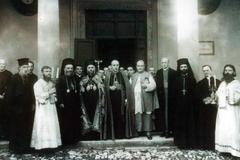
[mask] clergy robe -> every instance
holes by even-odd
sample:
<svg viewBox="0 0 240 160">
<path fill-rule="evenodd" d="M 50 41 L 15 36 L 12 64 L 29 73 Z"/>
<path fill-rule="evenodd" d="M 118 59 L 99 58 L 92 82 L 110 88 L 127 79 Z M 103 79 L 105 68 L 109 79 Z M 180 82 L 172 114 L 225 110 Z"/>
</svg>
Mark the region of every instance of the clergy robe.
<svg viewBox="0 0 240 160">
<path fill-rule="evenodd" d="M 51 81 L 48 82 L 42 79 L 41 79 L 36 82 L 34 86 L 34 90 L 36 101 L 35 115 L 33 129 L 32 133 L 31 146 L 32 147 L 38 150 L 41 149 L 52 148 L 56 148 L 61 145 L 61 139 L 60 130 L 57 112 L 55 103 L 56 101 L 56 93 L 55 84 Z"/>
<path fill-rule="evenodd" d="M 206 103 L 205 104 L 204 99 L 211 96 L 213 89 L 213 88 L 217 89 L 221 81 L 217 80 L 217 78 L 215 82 L 214 81 L 213 77 L 209 78 L 205 78 L 198 82 L 196 88 L 196 92 L 195 97 L 196 97 L 197 117 L 196 116 L 197 120 L 196 128 L 197 138 L 198 148 L 203 149 L 209 149 L 213 150 L 215 145 L 215 126 L 216 120 L 217 106 L 216 104 Z M 215 83 L 216 83 L 216 87 L 214 87 L 214 83 Z"/>
<path fill-rule="evenodd" d="M 240 158 L 240 104 L 239 106 L 240 100 L 240 83 L 238 80 L 234 80 L 228 84 L 224 81 L 222 82 L 219 87 L 217 91 L 218 103 L 218 107 L 216 123 L 215 138 L 215 149 L 220 152 L 233 154 L 232 155 Z"/>
<path fill-rule="evenodd" d="M 9 127 L 5 124 L 9 123 L 8 120 L 8 106 L 6 105 L 5 98 L 1 99 L 0 100 L 0 138 L 7 138 L 9 133 L 8 134 Z M 10 81 L 10 79 L 12 75 L 12 73 L 6 70 L 2 72 L 0 72 L 0 95 L 4 96 L 6 93 L 7 87 Z"/>
<path fill-rule="evenodd" d="M 34 99 L 34 96 L 31 91 L 31 86 L 29 86 L 29 83 L 27 77 L 23 78 L 18 73 L 14 75 L 13 75 L 9 83 L 8 88 L 6 94 L 6 100 L 9 108 L 9 112 L 11 113 L 10 117 L 9 117 L 11 121 L 10 128 L 11 126 L 10 133 L 10 141 L 9 146 L 10 150 L 12 150 L 18 152 L 28 152 L 30 148 L 30 143 L 32 130 L 32 124 L 31 120 L 32 120 L 33 103 L 32 99 Z"/>
<path fill-rule="evenodd" d="M 30 84 L 26 85 L 30 87 L 29 90 L 32 92 L 29 94 L 34 95 L 34 91 L 33 87 L 35 83 L 36 83 L 38 79 L 37 75 L 36 75 L 34 73 L 28 74 L 27 78 L 28 80 L 26 81 Z M 31 126 L 33 126 L 34 119 L 35 109 L 35 96 L 32 96 L 32 98 L 28 100 L 31 100 L 33 105 L 33 109 L 31 114 L 31 118 L 30 122 L 32 122 Z M 31 129 L 32 131 L 32 128 Z"/>
<path fill-rule="evenodd" d="M 104 88 L 102 80 L 98 75 L 96 75 L 92 77 L 89 77 L 88 75 L 84 77 L 83 77 L 80 83 L 82 99 L 82 106 L 84 106 L 86 110 L 86 112 L 91 124 L 91 128 L 89 133 L 86 133 L 84 137 L 82 138 L 85 140 L 95 140 L 104 138 L 102 136 L 102 112 L 104 104 Z"/>
<path fill-rule="evenodd" d="M 196 146 L 196 141 L 195 124 L 196 126 L 195 116 L 194 99 L 194 95 L 196 84 L 196 79 L 192 77 L 187 75 L 185 76 L 179 75 L 176 80 L 176 86 L 175 84 L 176 90 L 176 107 L 174 111 L 174 141 L 175 145 L 179 147 L 180 148 L 192 148 Z"/>
<path fill-rule="evenodd" d="M 59 78 L 56 85 L 57 101 L 57 103 L 59 111 L 59 115 L 61 132 L 62 139 L 63 145 L 70 145 L 74 144 L 78 142 L 80 138 L 81 125 L 80 120 L 81 115 L 80 98 L 79 94 L 80 95 L 79 91 L 80 87 L 75 76 L 70 76 L 70 77 L 63 75 L 59 77 Z M 64 105 L 64 108 L 60 107 L 60 103 Z"/>
<path fill-rule="evenodd" d="M 105 94 L 106 92 L 104 115 L 104 129 L 103 133 L 104 139 L 127 138 L 134 136 L 136 136 L 134 121 L 135 121 L 134 116 L 134 110 L 133 110 L 131 102 L 132 102 L 131 98 L 131 90 L 129 82 L 127 76 L 122 72 L 113 73 L 111 72 L 107 72 L 106 77 L 104 82 L 105 84 Z M 117 81 L 118 85 L 118 89 L 114 91 L 111 91 L 109 87 L 113 85 Z M 127 99 L 127 103 L 126 104 L 125 99 Z"/>
<path fill-rule="evenodd" d="M 133 103 L 135 119 L 135 124 L 137 132 L 141 132 L 143 131 L 148 132 L 152 131 L 154 127 L 153 124 L 153 120 L 152 113 L 155 109 L 159 108 L 159 105 L 157 97 L 156 89 L 156 85 L 155 81 L 150 73 L 146 72 L 140 73 L 136 72 L 131 78 L 132 82 Z M 143 83 L 145 83 L 147 87 L 146 89 L 143 89 L 141 85 Z"/>
<path fill-rule="evenodd" d="M 176 94 L 175 83 L 177 75 L 177 72 L 174 70 L 170 68 L 165 71 L 162 69 L 158 70 L 156 74 L 156 81 L 158 98 L 160 106 L 160 108 L 155 111 L 155 116 L 156 116 L 155 120 L 156 130 L 164 133 L 165 132 L 173 133 L 173 120 L 174 110 L 176 106 Z M 164 73 L 166 72 L 166 74 L 164 77 Z"/>
</svg>

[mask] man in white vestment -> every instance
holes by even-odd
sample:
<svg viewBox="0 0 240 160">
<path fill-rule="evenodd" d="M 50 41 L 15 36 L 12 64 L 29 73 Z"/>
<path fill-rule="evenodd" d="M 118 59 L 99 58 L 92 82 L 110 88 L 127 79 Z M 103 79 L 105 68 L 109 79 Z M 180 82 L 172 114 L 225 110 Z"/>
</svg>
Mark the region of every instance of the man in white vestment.
<svg viewBox="0 0 240 160">
<path fill-rule="evenodd" d="M 240 83 L 239 81 L 234 79 L 236 75 L 236 71 L 234 66 L 232 65 L 227 65 L 224 67 L 223 76 L 223 81 L 220 85 L 217 91 L 218 105 L 218 109 L 216 122 L 215 139 L 215 149 L 220 152 L 223 153 L 229 153 L 234 156 L 239 157 L 240 157 L 240 102 Z"/>
<path fill-rule="evenodd" d="M 150 73 L 145 71 L 145 66 L 144 61 L 140 60 L 139 60 L 136 65 L 137 71 L 131 78 L 133 97 L 134 105 L 134 111 L 136 122 L 135 120 L 135 125 L 137 132 L 145 132 L 148 139 L 150 140 L 152 139 L 151 132 L 153 129 L 153 118 L 152 114 L 155 109 L 160 107 L 159 106 L 159 105 L 156 92 L 156 85 L 155 81 L 153 77 Z"/>
<path fill-rule="evenodd" d="M 55 85 L 51 80 L 51 68 L 48 66 L 43 66 L 42 69 L 43 78 L 39 79 L 34 85 L 34 91 L 36 102 L 36 107 L 34 121 L 32 136 L 31 143 L 31 147 L 37 149 L 35 150 L 45 149 L 49 149 L 56 148 L 62 144 L 61 139 L 59 123 L 57 113 L 55 102 L 56 102 L 56 92 Z"/>
</svg>

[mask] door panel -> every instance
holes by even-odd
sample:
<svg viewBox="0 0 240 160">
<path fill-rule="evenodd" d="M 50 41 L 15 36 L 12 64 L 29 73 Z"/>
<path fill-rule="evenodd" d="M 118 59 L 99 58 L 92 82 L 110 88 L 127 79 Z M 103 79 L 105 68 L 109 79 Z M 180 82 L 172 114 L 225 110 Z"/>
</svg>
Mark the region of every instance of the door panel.
<svg viewBox="0 0 240 160">
<path fill-rule="evenodd" d="M 96 59 L 95 46 L 95 41 L 93 40 L 79 39 L 75 39 L 74 50 L 74 56 L 76 63 L 84 65 L 85 62 L 90 59 Z"/>
</svg>

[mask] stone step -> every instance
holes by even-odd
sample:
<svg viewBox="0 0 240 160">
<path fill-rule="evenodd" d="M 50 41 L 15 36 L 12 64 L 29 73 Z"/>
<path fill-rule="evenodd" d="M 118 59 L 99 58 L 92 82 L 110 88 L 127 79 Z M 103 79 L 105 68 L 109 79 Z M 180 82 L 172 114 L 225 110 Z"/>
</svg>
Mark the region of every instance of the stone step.
<svg viewBox="0 0 240 160">
<path fill-rule="evenodd" d="M 157 136 L 153 136 L 152 140 L 149 140 L 145 137 L 140 137 L 129 139 L 122 139 L 112 140 L 86 141 L 81 141 L 76 145 L 79 147 L 91 148 L 98 149 L 113 148 L 117 147 L 119 148 L 144 147 L 165 147 L 174 146 L 173 139 L 171 138 L 165 138 Z M 7 141 L 0 141 L 0 149 L 8 147 L 9 142 Z"/>
<path fill-rule="evenodd" d="M 110 140 L 94 141 L 82 141 L 78 143 L 79 147 L 84 147 L 101 149 L 105 148 L 122 147 L 124 148 L 129 147 L 155 147 L 170 146 L 174 146 L 173 139 L 171 138 L 164 138 L 157 136 L 153 136 L 152 140 L 149 140 L 145 137 L 140 137 L 129 139 Z"/>
</svg>

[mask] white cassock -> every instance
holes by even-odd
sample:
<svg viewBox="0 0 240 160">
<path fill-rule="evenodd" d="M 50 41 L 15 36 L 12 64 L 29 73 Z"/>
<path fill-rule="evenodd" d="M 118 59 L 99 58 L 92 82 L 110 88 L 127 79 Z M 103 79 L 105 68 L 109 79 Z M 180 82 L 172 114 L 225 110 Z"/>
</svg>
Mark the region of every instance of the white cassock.
<svg viewBox="0 0 240 160">
<path fill-rule="evenodd" d="M 36 100 L 36 107 L 34 121 L 32 136 L 31 143 L 31 147 L 32 147 L 38 150 L 40 149 L 49 148 L 56 148 L 62 144 L 61 141 L 60 129 L 59 124 L 57 112 L 55 102 L 56 98 L 55 93 L 56 91 L 54 83 L 50 81 L 48 82 L 42 79 L 39 79 L 34 85 L 34 92 Z"/>
<path fill-rule="evenodd" d="M 220 152 L 224 152 L 232 154 L 234 156 L 240 157 L 240 102 L 240 83 L 238 80 L 234 80 L 228 84 L 224 81 L 221 83 L 217 91 L 218 103 L 218 110 L 216 122 L 215 139 L 215 149 Z"/>
</svg>

